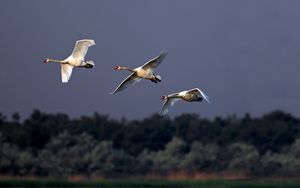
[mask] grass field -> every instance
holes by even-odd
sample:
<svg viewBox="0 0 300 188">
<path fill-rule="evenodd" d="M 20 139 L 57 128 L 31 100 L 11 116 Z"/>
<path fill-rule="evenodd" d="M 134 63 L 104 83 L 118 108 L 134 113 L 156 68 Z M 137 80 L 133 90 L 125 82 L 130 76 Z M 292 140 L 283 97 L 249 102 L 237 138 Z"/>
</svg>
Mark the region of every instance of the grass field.
<svg viewBox="0 0 300 188">
<path fill-rule="evenodd" d="M 152 187 L 167 188 L 202 188 L 300 188 L 300 181 L 292 180 L 278 180 L 274 181 L 268 180 L 250 181 L 232 180 L 171 180 L 104 180 L 94 181 L 96 180 L 88 181 L 77 181 L 55 180 L 28 180 L 14 179 L 6 180 L 2 179 L 0 182 L 0 187 L 58 187 L 94 187 L 117 188 L 148 188 Z"/>
</svg>

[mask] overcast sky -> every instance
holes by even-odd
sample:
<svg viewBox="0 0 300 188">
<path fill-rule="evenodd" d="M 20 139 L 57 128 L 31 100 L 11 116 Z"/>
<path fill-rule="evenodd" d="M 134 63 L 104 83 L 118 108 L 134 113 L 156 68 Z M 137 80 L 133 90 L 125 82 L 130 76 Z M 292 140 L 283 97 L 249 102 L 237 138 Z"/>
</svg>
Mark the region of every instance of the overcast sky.
<svg viewBox="0 0 300 188">
<path fill-rule="evenodd" d="M 0 5 L 0 50 L 1 59 L 0 80 L 0 112 L 8 116 L 17 111 L 25 118 L 35 109 L 51 113 L 66 113 L 73 117 L 92 114 L 96 111 L 114 118 L 141 119 L 159 111 L 162 104 L 160 96 L 169 93 L 199 87 L 210 96 L 212 104 L 178 102 L 170 111 L 171 117 L 184 113 L 196 113 L 205 117 L 226 116 L 230 114 L 244 115 L 247 111 L 255 117 L 279 108 L 300 117 L 300 20 L 300 1 L 254 0 L 249 1 L 235 0 L 219 1 L 209 0 L 204 1 L 196 0 L 151 0 L 118 0 L 63 0 L 59 1 L 29 0 L 24 1 L 10 0 L 1 0 Z M 77 39 L 90 38 L 96 40 L 96 45 L 89 49 L 86 59 L 93 59 L 96 65 L 94 69 L 74 69 L 70 82 L 66 84 L 61 84 L 60 66 L 56 64 L 42 64 L 44 57 L 63 59 L 70 55 Z M 138 67 L 157 55 L 162 51 L 168 51 L 168 56 L 154 72 L 162 76 L 162 82 L 157 84 L 144 80 L 116 95 L 108 95 L 129 73 L 125 71 L 114 71 L 113 66 L 118 65 Z"/>
</svg>

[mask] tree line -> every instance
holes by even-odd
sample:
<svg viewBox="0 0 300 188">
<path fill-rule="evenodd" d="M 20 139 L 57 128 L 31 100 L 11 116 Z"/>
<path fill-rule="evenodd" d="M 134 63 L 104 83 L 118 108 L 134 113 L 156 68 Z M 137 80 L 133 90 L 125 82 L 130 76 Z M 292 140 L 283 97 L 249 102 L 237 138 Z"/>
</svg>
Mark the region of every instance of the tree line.
<svg viewBox="0 0 300 188">
<path fill-rule="evenodd" d="M 251 117 L 248 113 L 241 117 L 233 115 L 208 119 L 195 114 L 183 114 L 171 119 L 167 117 L 163 118 L 156 114 L 142 120 L 116 120 L 97 113 L 91 116 L 84 116 L 72 119 L 65 114 L 54 114 L 44 113 L 35 109 L 30 116 L 21 122 L 19 113 L 15 113 L 9 119 L 0 113 L 0 175 L 18 176 L 67 177 L 78 175 L 86 177 L 100 176 L 109 178 L 118 177 L 145 176 L 151 174 L 155 174 L 162 177 L 171 172 L 206 173 L 232 172 L 245 174 L 250 177 L 291 176 L 299 176 L 300 168 L 300 122 L 298 118 L 282 111 L 274 111 L 259 117 Z"/>
</svg>

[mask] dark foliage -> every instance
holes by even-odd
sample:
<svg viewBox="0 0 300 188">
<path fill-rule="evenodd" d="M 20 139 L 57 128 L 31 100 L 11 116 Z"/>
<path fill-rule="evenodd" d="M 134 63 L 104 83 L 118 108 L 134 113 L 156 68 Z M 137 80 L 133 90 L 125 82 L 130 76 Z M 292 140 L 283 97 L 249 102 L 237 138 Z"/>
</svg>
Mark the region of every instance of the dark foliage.
<svg viewBox="0 0 300 188">
<path fill-rule="evenodd" d="M 251 176 L 271 176 L 275 175 L 286 176 L 297 175 L 300 171 L 300 121 L 290 114 L 280 111 L 275 111 L 258 118 L 252 118 L 249 114 L 239 117 L 232 115 L 225 118 L 220 117 L 210 120 L 194 114 L 184 114 L 172 119 L 155 114 L 150 117 L 140 121 L 114 120 L 106 116 L 95 113 L 92 117 L 83 116 L 77 119 L 71 119 L 65 114 L 49 114 L 34 110 L 32 114 L 22 122 L 18 113 L 14 113 L 10 120 L 0 113 L 0 175 L 23 175 L 63 177 L 74 175 L 113 177 L 147 174 L 163 174 L 177 170 L 191 173 L 202 172 L 219 172 L 223 171 L 242 172 Z"/>
</svg>

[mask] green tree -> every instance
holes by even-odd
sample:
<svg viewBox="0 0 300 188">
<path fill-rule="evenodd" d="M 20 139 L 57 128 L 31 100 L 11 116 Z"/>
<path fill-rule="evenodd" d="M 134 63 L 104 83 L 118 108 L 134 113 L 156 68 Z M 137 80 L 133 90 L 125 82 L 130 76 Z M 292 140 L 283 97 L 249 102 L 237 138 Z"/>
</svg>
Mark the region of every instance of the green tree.
<svg viewBox="0 0 300 188">
<path fill-rule="evenodd" d="M 192 144 L 190 151 L 184 158 L 181 163 L 181 167 L 186 170 L 189 171 L 195 172 L 200 171 L 206 171 L 204 170 L 210 171 L 217 170 L 218 168 L 217 163 L 218 157 L 220 154 L 220 149 L 218 145 L 214 144 L 204 144 L 200 142 L 197 141 Z"/>
<path fill-rule="evenodd" d="M 228 165 L 227 169 L 230 171 L 240 171 L 250 173 L 253 169 L 255 165 L 259 162 L 260 156 L 258 151 L 252 146 L 247 144 L 241 143 L 235 143 L 230 145 L 229 145 L 226 152 L 227 154 Z"/>
<path fill-rule="evenodd" d="M 134 157 L 131 156 L 125 153 L 124 151 L 115 149 L 113 147 L 113 143 L 110 141 L 102 141 L 93 148 L 85 157 L 89 163 L 88 170 L 90 175 L 98 176 L 100 175 L 106 177 L 110 177 L 122 175 L 135 172 L 134 171 L 136 162 Z"/>
<path fill-rule="evenodd" d="M 187 143 L 184 141 L 176 137 L 175 137 L 168 143 L 167 143 L 164 150 L 160 150 L 156 152 L 149 152 L 145 151 L 139 156 L 139 160 L 144 166 L 146 163 L 150 163 L 153 165 L 151 169 L 155 172 L 163 173 L 171 171 L 180 169 L 180 166 L 181 162 L 184 158 L 189 149 Z"/>
</svg>

